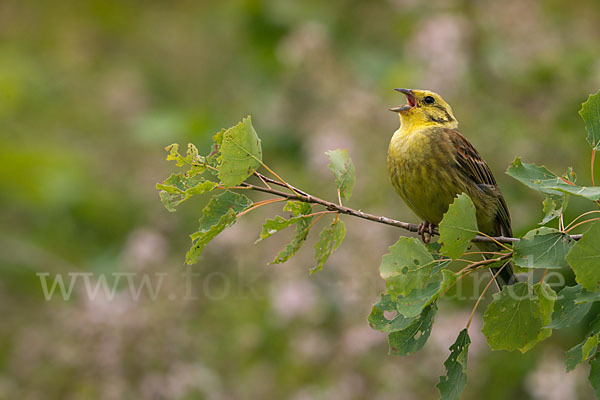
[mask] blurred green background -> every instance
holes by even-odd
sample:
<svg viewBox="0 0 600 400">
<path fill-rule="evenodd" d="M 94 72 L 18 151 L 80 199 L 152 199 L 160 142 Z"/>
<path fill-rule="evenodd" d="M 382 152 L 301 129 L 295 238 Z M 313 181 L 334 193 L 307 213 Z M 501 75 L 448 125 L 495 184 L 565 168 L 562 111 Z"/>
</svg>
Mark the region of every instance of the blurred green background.
<svg viewBox="0 0 600 400">
<path fill-rule="evenodd" d="M 398 229 L 346 217 L 347 238 L 320 273 L 311 276 L 313 235 L 294 259 L 283 265 L 267 265 L 290 238 L 288 231 L 254 246 L 263 219 L 281 211 L 279 203 L 247 215 L 208 246 L 190 278 L 182 277 L 184 255 L 204 201 L 193 198 L 172 215 L 162 207 L 154 186 L 175 168 L 165 161 L 164 145 L 191 142 L 207 153 L 214 133 L 250 114 L 263 143 L 264 160 L 289 181 L 317 196 L 336 198 L 324 151 L 348 147 L 356 167 L 357 184 L 349 206 L 411 222 L 418 222 L 388 184 L 385 160 L 388 142 L 399 121 L 387 109 L 405 102 L 393 87 L 427 88 L 439 92 L 453 107 L 461 129 L 490 164 L 510 206 L 516 234 L 523 234 L 541 219 L 541 197 L 502 173 L 516 155 L 561 173 L 573 165 L 582 183 L 589 184 L 589 147 L 577 112 L 589 94 L 600 89 L 600 3 L 580 0 L 552 1 L 389 0 L 385 1 L 330 0 L 132 1 L 113 0 L 33 1 L 3 0 L 0 4 L 0 278 L 0 399 L 436 399 L 436 385 L 451 344 L 468 319 L 474 301 L 443 300 L 425 350 L 406 358 L 387 356 L 386 335 L 370 330 L 365 319 L 383 286 L 377 270 L 381 257 L 401 233 Z M 468 384 L 464 399 L 591 399 L 586 366 L 564 373 L 564 351 L 580 341 L 584 326 L 557 333 L 525 355 L 490 351 L 480 332 L 481 316 L 473 322 Z M 122 281 L 115 296 L 87 296 L 83 279 L 77 282 L 68 301 L 57 294 L 46 302 L 38 273 L 48 273 L 48 283 L 59 273 L 68 284 L 69 273 L 86 273 L 93 285 L 101 277 L 127 272 L 138 286 L 143 276 L 162 284 L 155 298 L 144 290 L 137 300 Z M 572 199 L 567 220 L 592 206 Z"/>
</svg>

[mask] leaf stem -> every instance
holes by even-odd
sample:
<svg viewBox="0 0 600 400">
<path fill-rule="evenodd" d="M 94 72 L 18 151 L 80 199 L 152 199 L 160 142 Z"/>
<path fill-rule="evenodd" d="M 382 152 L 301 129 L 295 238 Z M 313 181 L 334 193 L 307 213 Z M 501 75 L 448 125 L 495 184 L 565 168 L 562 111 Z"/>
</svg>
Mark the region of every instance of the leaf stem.
<svg viewBox="0 0 600 400">
<path fill-rule="evenodd" d="M 323 213 L 315 218 L 302 232 L 308 231 L 316 222 L 326 215 L 327 214 Z"/>
<path fill-rule="evenodd" d="M 499 245 L 505 249 L 509 251 L 511 251 L 511 249 L 504 244 L 502 243 L 498 240 L 484 233 L 479 231 L 478 233 L 483 236 L 488 238 L 489 239 L 493 242 Z"/>
<path fill-rule="evenodd" d="M 489 254 L 502 255 L 506 254 L 506 253 L 490 251 L 475 251 L 473 252 L 466 252 L 462 254 L 465 255 L 470 255 L 481 254 L 481 255 L 485 254 Z"/>
<path fill-rule="evenodd" d="M 273 198 L 275 199 L 268 199 L 255 203 L 254 204 L 254 205 L 238 214 L 237 213 L 237 217 L 240 217 L 255 209 L 265 205 L 271 204 L 273 203 L 285 201 L 285 199 Z"/>
<path fill-rule="evenodd" d="M 600 220 L 600 216 L 599 218 L 594 218 L 583 221 L 580 222 L 574 225 L 564 232 L 567 233 L 578 226 L 579 226 L 586 223 Z"/>
<path fill-rule="evenodd" d="M 326 211 L 321 211 L 312 213 L 310 214 L 300 215 L 300 217 L 304 218 L 311 217 L 322 214 L 326 214 L 337 213 L 337 211 L 333 211 L 325 210 Z"/>
<path fill-rule="evenodd" d="M 564 217 L 562 211 L 559 216 L 558 223 L 559 227 L 559 231 L 563 231 L 564 229 Z"/>
<path fill-rule="evenodd" d="M 466 276 L 467 276 L 481 268 L 485 267 L 485 265 L 481 265 L 477 267 L 472 269 L 467 270 L 467 271 L 458 277 L 456 281 L 447 288 L 439 297 L 443 297 L 449 290 L 455 286 L 457 282 Z"/>
<path fill-rule="evenodd" d="M 287 187 L 285 188 L 291 187 L 293 190 L 295 192 L 305 196 L 309 195 L 305 192 L 289 184 L 287 184 L 287 185 L 283 183 L 268 177 L 256 171 L 254 173 L 255 176 L 264 181 L 278 185 L 282 187 Z"/>
<path fill-rule="evenodd" d="M 473 308 L 471 313 L 467 324 L 465 329 L 469 329 L 471 323 L 474 316 L 474 314 L 478 306 L 484 295 L 488 289 L 490 287 L 491 283 L 495 281 L 495 279 L 508 263 L 508 260 L 507 262 L 503 264 L 501 268 L 500 267 L 492 277 L 486 286 L 477 300 Z"/>
<path fill-rule="evenodd" d="M 264 163 L 265 162 L 260 161 L 261 165 L 277 179 L 290 190 L 294 193 L 297 193 L 295 189 L 284 180 L 276 173 Z"/>
<path fill-rule="evenodd" d="M 600 213 L 600 210 L 591 210 L 593 211 L 589 211 L 582 214 L 577 217 L 567 225 L 565 229 L 569 229 L 573 223 L 574 223 L 581 218 L 587 215 L 595 213 Z"/>
<path fill-rule="evenodd" d="M 495 263 L 495 262 L 502 261 L 511 257 L 512 257 L 513 253 L 511 251 L 510 253 L 506 253 L 501 256 L 501 257 L 489 259 L 485 259 L 480 261 L 474 262 L 468 265 L 461 270 L 458 273 L 472 269 L 476 267 L 482 266 Z"/>
<path fill-rule="evenodd" d="M 255 172 L 254 175 L 258 177 L 263 183 L 267 188 L 271 189 L 271 187 L 265 179 L 262 178 L 264 177 L 260 174 Z"/>
</svg>

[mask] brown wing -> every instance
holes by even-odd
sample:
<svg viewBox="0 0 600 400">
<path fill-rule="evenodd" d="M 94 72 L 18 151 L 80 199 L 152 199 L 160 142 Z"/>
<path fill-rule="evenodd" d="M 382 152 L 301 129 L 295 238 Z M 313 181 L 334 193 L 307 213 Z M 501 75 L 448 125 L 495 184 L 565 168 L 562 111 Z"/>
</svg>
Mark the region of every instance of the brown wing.
<svg viewBox="0 0 600 400">
<path fill-rule="evenodd" d="M 490 169 L 470 142 L 455 129 L 445 129 L 445 131 L 457 151 L 457 162 L 462 172 L 474 182 L 483 190 L 493 192 L 496 196 L 499 202 L 497 217 L 500 230 L 498 233 L 504 236 L 512 236 L 511 222 L 507 205 L 501 194 L 494 177 Z"/>
</svg>

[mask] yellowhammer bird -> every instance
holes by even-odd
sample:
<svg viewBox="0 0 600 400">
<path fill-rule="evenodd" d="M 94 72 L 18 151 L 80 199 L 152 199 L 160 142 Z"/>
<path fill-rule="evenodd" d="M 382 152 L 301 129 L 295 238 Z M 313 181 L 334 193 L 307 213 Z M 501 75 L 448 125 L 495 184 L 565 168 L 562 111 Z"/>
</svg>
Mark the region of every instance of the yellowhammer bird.
<svg viewBox="0 0 600 400">
<path fill-rule="evenodd" d="M 394 134 L 390 142 L 387 161 L 389 174 L 393 186 L 409 207 L 424 221 L 421 225 L 419 231 L 424 241 L 428 241 L 434 226 L 438 225 L 457 195 L 465 193 L 471 198 L 475 206 L 479 231 L 492 236 L 512 236 L 511 222 L 507 205 L 488 166 L 468 140 L 458 132 L 458 124 L 450 106 L 436 93 L 426 90 L 394 89 L 407 97 L 408 104 L 390 109 L 399 114 L 401 126 Z M 511 284 L 516 281 L 511 264 L 507 264 L 496 278 L 499 285 Z M 481 243 L 477 246 L 483 251 L 497 251 L 502 247 L 492 243 Z"/>
</svg>

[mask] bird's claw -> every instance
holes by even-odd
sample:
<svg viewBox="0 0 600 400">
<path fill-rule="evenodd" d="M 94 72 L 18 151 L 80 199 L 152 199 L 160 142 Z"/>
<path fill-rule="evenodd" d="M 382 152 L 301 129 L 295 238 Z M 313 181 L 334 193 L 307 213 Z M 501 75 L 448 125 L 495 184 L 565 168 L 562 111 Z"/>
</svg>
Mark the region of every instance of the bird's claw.
<svg viewBox="0 0 600 400">
<path fill-rule="evenodd" d="M 429 243 L 433 234 L 434 225 L 427 221 L 425 221 L 420 224 L 417 232 L 421 237 L 423 242 L 425 243 Z"/>
</svg>

